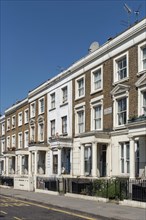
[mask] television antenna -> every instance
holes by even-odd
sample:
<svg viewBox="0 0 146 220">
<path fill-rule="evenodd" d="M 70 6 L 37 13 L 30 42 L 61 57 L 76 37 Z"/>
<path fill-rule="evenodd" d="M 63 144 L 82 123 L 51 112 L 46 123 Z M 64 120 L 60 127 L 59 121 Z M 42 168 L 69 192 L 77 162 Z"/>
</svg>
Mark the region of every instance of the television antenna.
<svg viewBox="0 0 146 220">
<path fill-rule="evenodd" d="M 57 67 L 57 71 L 58 70 L 61 72 L 65 71 L 64 70 L 64 68 L 63 67 L 58 65 Z"/>
<path fill-rule="evenodd" d="M 136 21 L 134 22 L 138 22 L 139 18 L 140 11 L 141 5 L 138 6 L 140 7 L 136 8 L 138 9 L 134 11 L 134 13 L 136 17 Z"/>
<path fill-rule="evenodd" d="M 124 7 L 125 11 L 126 10 L 128 17 L 128 23 L 127 21 L 129 27 L 130 25 L 130 16 L 132 12 L 132 10 L 125 2 Z"/>
</svg>

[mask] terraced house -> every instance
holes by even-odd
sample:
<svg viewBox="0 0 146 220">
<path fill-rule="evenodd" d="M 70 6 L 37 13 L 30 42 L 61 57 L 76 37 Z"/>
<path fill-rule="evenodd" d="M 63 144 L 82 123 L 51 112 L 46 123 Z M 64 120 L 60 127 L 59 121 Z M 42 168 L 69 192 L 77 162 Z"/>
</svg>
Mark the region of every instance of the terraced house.
<svg viewBox="0 0 146 220">
<path fill-rule="evenodd" d="M 48 180 L 54 178 L 75 179 L 79 180 L 86 179 L 94 179 L 118 177 L 133 179 L 138 178 L 142 179 L 146 178 L 146 20 L 145 18 L 114 38 L 110 38 L 105 44 L 100 46 L 97 42 L 92 43 L 89 49 L 89 54 L 73 64 L 67 69 L 35 89 L 28 93 L 28 97 L 6 110 L 0 121 L 1 125 L 1 155 L 0 160 L 2 176 L 13 176 L 15 187 L 20 188 L 20 179 L 28 176 L 28 182 L 34 182 L 31 188 L 29 183 L 25 189 L 33 190 L 41 187 L 50 189 Z"/>
<path fill-rule="evenodd" d="M 90 47 L 90 54 L 76 64 L 78 69 L 73 80 L 73 110 L 74 114 L 73 118 L 74 126 L 73 130 L 74 140 L 74 151 L 73 155 L 74 175 L 82 177 L 93 177 L 97 178 L 104 177 L 126 177 L 130 178 L 141 177 L 146 177 L 146 114 L 145 110 L 146 96 L 146 20 L 144 20 L 130 28 L 118 36 L 107 41 L 103 46 L 99 47 L 96 43 Z"/>
</svg>

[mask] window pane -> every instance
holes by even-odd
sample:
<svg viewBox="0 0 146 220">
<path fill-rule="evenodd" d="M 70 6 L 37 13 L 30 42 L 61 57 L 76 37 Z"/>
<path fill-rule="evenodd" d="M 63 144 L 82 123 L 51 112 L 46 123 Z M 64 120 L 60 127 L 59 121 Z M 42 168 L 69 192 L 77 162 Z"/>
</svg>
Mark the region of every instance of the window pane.
<svg viewBox="0 0 146 220">
<path fill-rule="evenodd" d="M 84 112 L 82 111 L 80 112 L 78 112 L 78 132 L 81 133 L 84 131 Z"/>
<path fill-rule="evenodd" d="M 53 155 L 53 173 L 56 174 L 58 173 L 58 155 Z"/>
<path fill-rule="evenodd" d="M 51 136 L 54 136 L 55 134 L 55 120 L 51 121 Z"/>
<path fill-rule="evenodd" d="M 80 79 L 82 80 L 78 80 L 78 95 L 79 97 L 83 95 L 84 95 L 84 79 Z"/>
<path fill-rule="evenodd" d="M 44 99 L 41 99 L 40 102 L 40 113 L 43 113 L 44 111 Z"/>
<path fill-rule="evenodd" d="M 62 94 L 63 96 L 62 101 L 63 103 L 67 101 L 67 87 L 66 87 L 62 89 Z"/>
<path fill-rule="evenodd" d="M 85 166 L 85 173 L 91 174 L 92 164 L 91 151 L 91 147 L 85 147 L 85 154 L 84 158 Z"/>
<path fill-rule="evenodd" d="M 94 128 L 96 129 L 100 129 L 101 127 L 101 106 L 96 106 L 94 109 Z"/>
<path fill-rule="evenodd" d="M 118 78 L 119 80 L 124 78 L 127 77 L 127 61 L 125 56 L 123 59 L 118 61 L 117 63 L 118 67 Z"/>
<path fill-rule="evenodd" d="M 44 125 L 43 124 L 39 124 L 39 133 L 40 131 L 39 137 L 40 141 L 43 141 L 44 137 Z"/>
<path fill-rule="evenodd" d="M 146 92 L 143 92 L 143 114 L 146 115 Z"/>
<path fill-rule="evenodd" d="M 126 114 L 127 116 L 127 101 L 125 97 L 124 99 L 118 100 L 118 125 L 126 124 L 127 118 Z"/>
<path fill-rule="evenodd" d="M 129 143 L 126 143 L 126 159 L 129 160 L 130 158 L 130 152 Z"/>
<path fill-rule="evenodd" d="M 121 144 L 121 158 L 124 158 L 124 146 L 125 145 Z"/>
<path fill-rule="evenodd" d="M 55 108 L 55 93 L 51 95 L 51 108 Z"/>
<path fill-rule="evenodd" d="M 142 49 L 143 53 L 143 60 L 142 58 L 143 65 L 143 69 L 146 69 L 146 48 L 144 48 Z"/>
<path fill-rule="evenodd" d="M 94 90 L 96 90 L 100 88 L 101 88 L 101 69 L 100 69 L 94 73 Z"/>
<path fill-rule="evenodd" d="M 63 117 L 62 118 L 62 131 L 63 135 L 65 133 L 67 133 L 67 116 Z"/>
</svg>

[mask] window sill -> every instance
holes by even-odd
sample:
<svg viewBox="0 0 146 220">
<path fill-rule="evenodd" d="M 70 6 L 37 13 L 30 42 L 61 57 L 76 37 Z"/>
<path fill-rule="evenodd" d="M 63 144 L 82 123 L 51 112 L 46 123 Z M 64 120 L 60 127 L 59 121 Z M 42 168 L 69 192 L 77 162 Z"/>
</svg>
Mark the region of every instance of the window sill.
<svg viewBox="0 0 146 220">
<path fill-rule="evenodd" d="M 103 88 L 99 88 L 101 89 L 95 90 L 90 92 L 90 95 L 100 92 L 104 89 Z"/>
<path fill-rule="evenodd" d="M 38 144 L 44 143 L 44 140 L 40 140 L 39 139 Z"/>
<path fill-rule="evenodd" d="M 125 129 L 126 128 L 126 124 L 118 126 L 117 126 L 112 129 L 116 130 Z"/>
<path fill-rule="evenodd" d="M 91 130 L 92 132 L 103 131 L 103 128 L 99 128 L 101 129 L 93 129 Z"/>
<path fill-rule="evenodd" d="M 67 136 L 68 135 L 67 131 L 66 133 L 63 133 L 58 136 L 62 137 Z"/>
<path fill-rule="evenodd" d="M 38 115 L 40 115 L 44 114 L 44 110 L 43 112 L 39 112 Z"/>
<path fill-rule="evenodd" d="M 69 102 L 65 102 L 61 104 L 60 107 L 62 107 L 69 104 L 67 103 Z"/>
<path fill-rule="evenodd" d="M 57 108 L 53 108 L 48 111 L 52 111 L 56 109 Z"/>
<path fill-rule="evenodd" d="M 125 77 L 127 78 L 124 78 L 120 80 L 113 82 L 113 86 L 123 82 L 127 82 L 129 79 L 129 77 Z"/>
<path fill-rule="evenodd" d="M 35 118 L 35 114 L 34 116 L 30 116 L 30 119 Z"/>
<path fill-rule="evenodd" d="M 146 70 L 142 70 L 138 72 L 137 75 L 137 76 L 141 76 L 142 74 L 146 73 Z"/>
<path fill-rule="evenodd" d="M 76 97 L 75 100 L 76 101 L 81 99 L 85 97 L 85 94 L 84 96 Z"/>
</svg>

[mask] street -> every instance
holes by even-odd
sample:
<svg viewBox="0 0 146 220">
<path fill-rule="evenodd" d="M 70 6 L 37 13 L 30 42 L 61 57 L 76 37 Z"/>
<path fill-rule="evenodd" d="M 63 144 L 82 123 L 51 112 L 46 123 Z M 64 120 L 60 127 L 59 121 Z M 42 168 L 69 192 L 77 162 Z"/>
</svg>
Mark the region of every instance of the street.
<svg viewBox="0 0 146 220">
<path fill-rule="evenodd" d="M 38 202 L 31 202 L 29 201 L 12 198 L 0 195 L 0 220 L 35 220 L 33 219 L 42 220 L 79 220 L 83 219 L 92 220 L 98 219 L 88 215 L 88 216 L 84 213 L 77 213 L 77 212 L 51 206 L 49 204 L 49 206 L 37 203 Z"/>
</svg>

